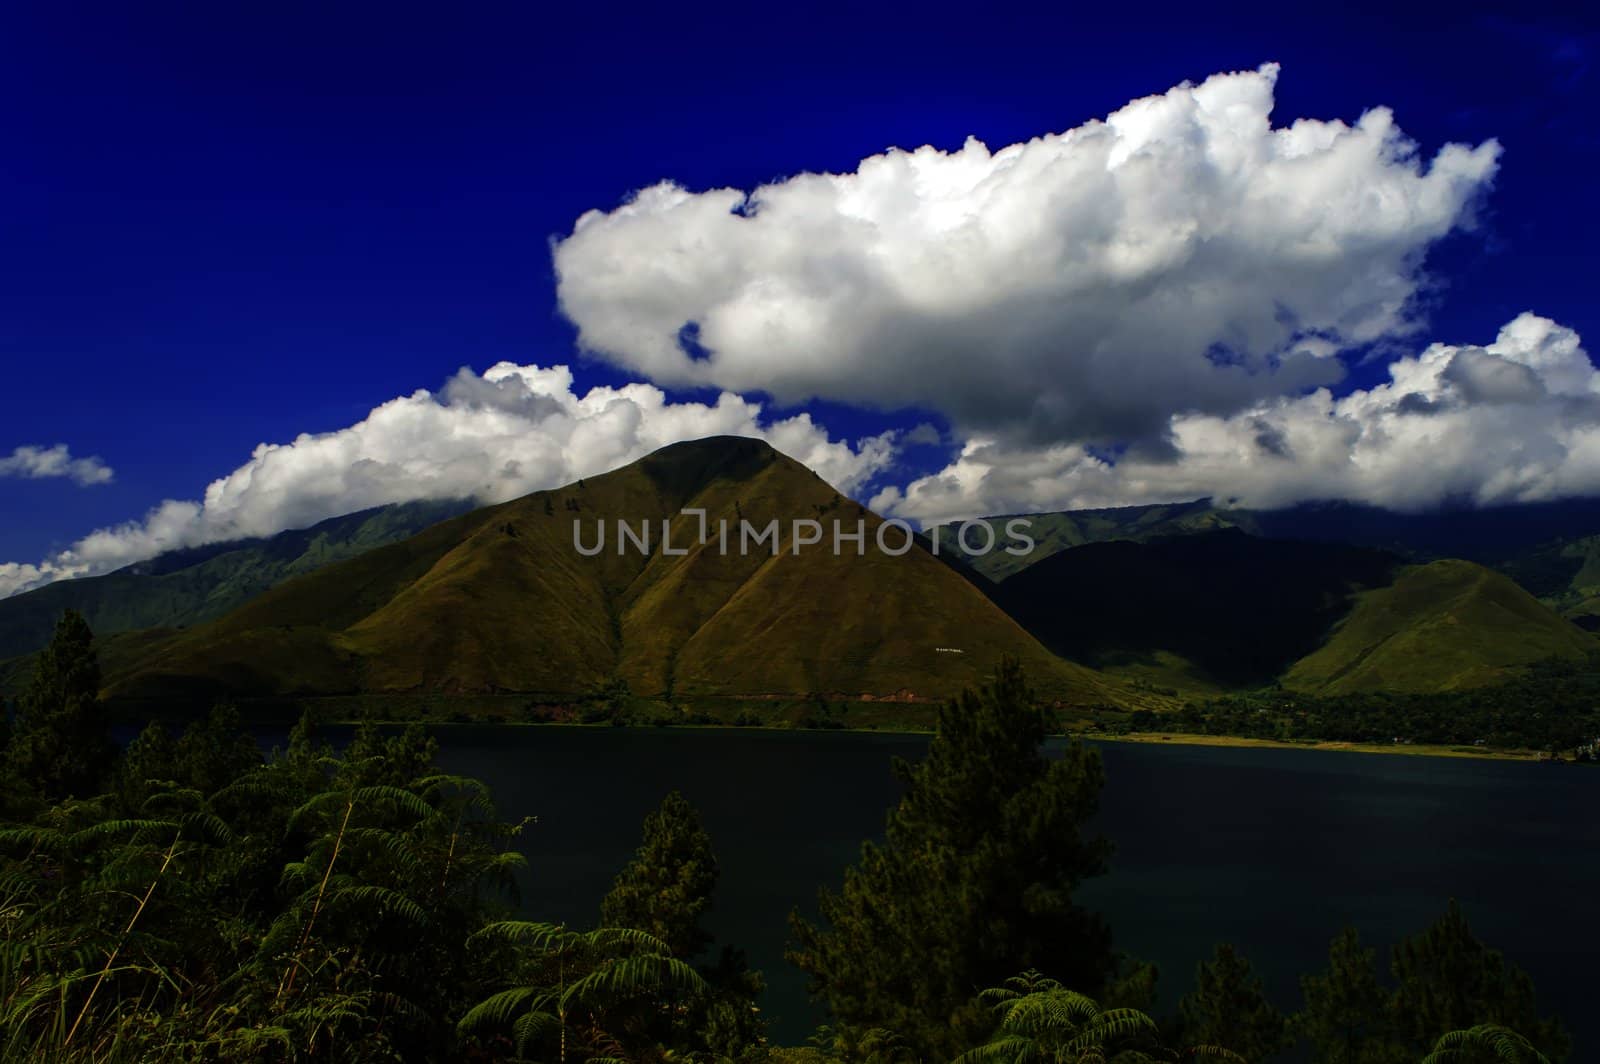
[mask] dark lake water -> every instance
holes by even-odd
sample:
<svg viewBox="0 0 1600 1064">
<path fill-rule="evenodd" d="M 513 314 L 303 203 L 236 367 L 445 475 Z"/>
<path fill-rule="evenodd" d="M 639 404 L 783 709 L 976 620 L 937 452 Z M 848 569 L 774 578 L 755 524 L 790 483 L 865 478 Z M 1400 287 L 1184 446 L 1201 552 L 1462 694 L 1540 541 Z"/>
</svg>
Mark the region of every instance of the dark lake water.
<svg viewBox="0 0 1600 1064">
<path fill-rule="evenodd" d="M 1159 1012 L 1170 1010 L 1216 942 L 1230 940 L 1252 961 L 1281 1009 L 1300 1006 L 1297 976 L 1323 966 L 1329 941 L 1345 923 L 1355 923 L 1386 969 L 1389 945 L 1437 918 L 1451 896 L 1459 899 L 1477 934 L 1532 974 L 1545 1009 L 1560 1014 L 1575 1035 L 1577 1060 L 1600 1055 L 1600 1027 L 1590 1018 L 1596 981 L 1594 916 L 1600 885 L 1600 771 L 1591 767 L 1313 751 L 1103 743 L 1107 782 L 1097 827 L 1117 844 L 1110 874 L 1085 887 L 1079 898 L 1107 916 L 1121 948 L 1161 965 Z M 538 815 L 523 845 L 530 862 L 524 905 L 535 918 L 592 924 L 599 900 L 638 843 L 642 818 L 673 787 L 699 807 L 723 870 L 711 927 L 721 941 L 740 945 L 769 980 L 765 1006 L 780 1041 L 801 1040 L 822 1017 L 806 999 L 804 976 L 783 961 L 787 914 L 796 906 L 811 912 L 818 885 L 837 886 L 864 838 L 877 837 L 897 789 L 888 771 L 891 756 L 919 757 L 926 738 L 853 733 L 460 726 L 440 727 L 443 767 L 488 780 L 506 816 Z"/>
</svg>

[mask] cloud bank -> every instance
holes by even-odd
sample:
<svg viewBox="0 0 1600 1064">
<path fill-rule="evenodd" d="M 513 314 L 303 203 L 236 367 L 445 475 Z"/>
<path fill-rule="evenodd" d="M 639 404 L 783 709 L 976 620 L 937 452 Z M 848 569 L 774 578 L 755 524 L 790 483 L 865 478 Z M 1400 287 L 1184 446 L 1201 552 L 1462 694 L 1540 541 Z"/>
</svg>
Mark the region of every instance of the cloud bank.
<svg viewBox="0 0 1600 1064">
<path fill-rule="evenodd" d="M 92 486 L 109 483 L 114 479 L 114 471 L 97 456 L 73 458 L 67 444 L 57 444 L 51 447 L 19 446 L 8 457 L 0 457 L 0 478 L 14 477 L 31 479 L 66 478 L 81 486 Z"/>
<path fill-rule="evenodd" d="M 926 407 L 945 413 L 959 435 L 1017 445 L 1114 444 L 1161 450 L 1174 415 L 1229 417 L 1262 401 L 1340 379 L 1340 350 L 1415 331 L 1424 252 L 1440 237 L 1465 224 L 1497 168 L 1498 144 L 1448 145 L 1425 160 L 1383 107 L 1368 111 L 1356 122 L 1300 120 L 1275 129 L 1270 122 L 1277 67 L 1269 65 L 1132 102 L 1104 120 L 994 151 L 972 138 L 958 151 L 894 150 L 863 160 L 852 174 L 804 174 L 755 189 L 692 192 L 668 181 L 645 189 L 614 211 L 588 211 L 555 247 L 559 302 L 588 351 L 665 384 L 767 392 L 786 402 L 816 397 L 883 408 Z"/>
<path fill-rule="evenodd" d="M 1079 444 L 1019 448 L 994 439 L 971 438 L 948 468 L 900 488 L 885 488 L 870 501 L 875 510 L 925 521 L 1210 497 L 1265 509 L 1312 500 L 1358 501 L 1408 511 L 1450 502 L 1512 503 L 1600 493 L 1600 378 L 1575 332 L 1529 312 L 1502 327 L 1496 339 L 1485 346 L 1433 344 L 1420 353 L 1388 364 L 1389 381 L 1336 398 L 1324 387 L 1303 395 L 1262 400 L 1230 416 L 1183 414 L 1168 419 L 1172 455 L 1107 457 Z"/>
<path fill-rule="evenodd" d="M 263 444 L 235 471 L 209 484 L 200 500 L 166 500 L 139 521 L 99 530 L 39 563 L 0 563 L 0 597 L 61 578 L 105 572 L 177 548 L 271 534 L 373 506 L 410 500 L 472 497 L 489 504 L 608 471 L 673 442 L 720 434 L 760 437 L 848 492 L 892 464 L 896 433 L 888 432 L 852 443 L 835 441 L 805 413 L 776 420 L 764 419 L 762 405 L 725 392 L 712 403 L 671 402 L 661 390 L 648 384 L 593 388 L 579 395 L 568 367 L 500 363 L 480 376 L 463 368 L 437 394 L 424 390 L 383 403 L 358 423 L 334 432 L 301 435 L 288 444 Z"/>
<path fill-rule="evenodd" d="M 721 433 L 761 437 L 858 496 L 882 481 L 902 448 L 956 446 L 947 468 L 871 495 L 874 509 L 922 521 L 1212 496 L 1256 507 L 1335 498 L 1415 509 L 1454 499 L 1493 504 L 1600 492 L 1600 383 L 1576 333 L 1540 316 L 1523 313 L 1485 346 L 1421 343 L 1427 249 L 1472 218 L 1498 167 L 1499 144 L 1448 145 L 1426 158 L 1382 107 L 1345 121 L 1272 122 L 1275 65 L 1136 100 L 1104 119 L 995 151 L 972 139 L 958 150 L 885 151 L 845 174 L 803 174 L 753 190 L 690 191 L 668 181 L 643 190 L 615 210 L 586 212 L 553 248 L 559 303 L 588 351 L 655 382 L 578 391 L 568 368 L 499 364 L 480 376 L 464 369 L 439 390 L 392 399 L 349 428 L 265 446 L 195 500 L 162 502 L 141 520 L 95 532 L 41 563 L 0 565 L 0 595 L 66 576 L 106 571 L 170 549 L 262 535 L 388 502 L 466 496 L 494 502 L 610 469 L 674 441 Z M 843 443 L 805 415 L 772 418 L 753 392 L 790 404 L 818 398 L 869 408 L 933 410 L 942 422 Z M 59 448 L 22 448 L 0 463 L 0 475 L 66 475 L 95 484 L 111 470 Z M 1365 349 L 1417 351 L 1389 364 L 1387 382 L 1353 391 L 1341 386 L 1347 361 Z M 715 400 L 672 403 L 658 385 L 717 389 Z"/>
</svg>

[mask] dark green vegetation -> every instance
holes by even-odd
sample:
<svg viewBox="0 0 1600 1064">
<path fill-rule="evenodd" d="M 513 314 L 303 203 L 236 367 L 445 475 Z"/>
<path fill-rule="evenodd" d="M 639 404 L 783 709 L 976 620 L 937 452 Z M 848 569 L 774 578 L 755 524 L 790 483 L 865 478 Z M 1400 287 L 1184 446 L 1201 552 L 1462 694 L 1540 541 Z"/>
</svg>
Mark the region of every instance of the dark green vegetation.
<svg viewBox="0 0 1600 1064">
<path fill-rule="evenodd" d="M 1538 1012 L 1528 977 L 1473 936 L 1457 908 L 1395 949 L 1387 985 L 1351 930 L 1335 940 L 1326 972 L 1305 979 L 1305 1010 L 1286 1020 L 1265 1002 L 1245 960 L 1222 946 L 1168 1024 L 1151 1017 L 1155 971 L 1113 952 L 1109 928 L 1073 901 L 1075 887 L 1103 870 L 1111 845 L 1085 831 L 1102 782 L 1099 756 L 1077 745 L 1058 761 L 1041 750 L 1048 720 L 1013 663 L 942 709 L 927 761 L 898 768 L 906 783 L 882 846 L 868 845 L 816 925 L 795 919 L 795 953 L 838 1021 L 799 1050 L 768 1045 L 756 1002 L 762 982 L 727 948 L 715 964 L 697 963 L 711 943 L 701 924 L 717 882 L 715 853 L 691 806 L 673 794 L 646 821 L 641 846 L 599 905 L 599 926 L 579 928 L 513 918 L 508 904 L 522 860 L 507 844 L 528 824 L 498 815 L 480 783 L 434 770 L 435 742 L 416 727 L 389 737 L 365 725 L 341 753 L 319 744 L 305 722 L 265 761 L 225 706 L 174 735 L 152 723 L 113 764 L 88 691 L 97 665 L 83 620 L 70 614 L 46 652 L 5 748 L 0 860 L 0 1035 L 5 1059 L 124 1061 L 441 1060 L 910 1062 L 1265 1060 L 1297 1038 L 1321 1061 L 1564 1060 L 1568 1042 L 1558 1025 Z M 44 780 L 30 776 L 40 748 L 60 770 Z"/>
<path fill-rule="evenodd" d="M 1275 510 L 1243 509 L 1204 499 L 1188 502 L 1023 515 L 1031 520 L 1038 549 L 1021 558 L 999 552 L 968 559 L 976 570 L 997 582 L 1064 549 L 1088 543 L 1121 540 L 1142 541 L 1159 537 L 1236 528 L 1260 538 L 1346 544 L 1390 551 L 1416 563 L 1454 556 L 1501 570 L 1522 582 L 1523 576 L 1537 570 L 1545 583 L 1524 585 L 1542 598 L 1563 588 L 1588 585 L 1582 577 L 1587 539 L 1600 533 L 1600 500 L 1586 499 L 1482 508 L 1462 507 L 1413 514 L 1348 503 L 1311 503 Z M 952 526 L 944 526 L 945 551 L 961 556 Z M 1003 546 L 1008 517 L 986 518 Z M 983 542 L 983 534 L 975 529 L 968 536 L 974 546 Z"/>
<path fill-rule="evenodd" d="M 327 520 L 306 529 L 290 531 L 265 539 L 239 541 L 174 552 L 101 576 L 62 581 L 0 601 L 0 660 L 29 653 L 44 647 L 56 619 L 68 608 L 80 613 L 100 635 L 149 628 L 181 628 L 214 619 L 286 580 L 410 536 L 471 507 L 467 501 L 398 503 Z"/>
<path fill-rule="evenodd" d="M 1580 760 L 1595 761 L 1600 730 L 1600 660 L 1541 661 L 1504 683 L 1458 691 L 1411 693 L 1366 692 L 1321 696 L 1276 688 L 1190 703 L 1174 715 L 1137 712 L 1105 727 L 1111 731 L 1149 731 L 1240 736 L 1284 741 L 1393 742 L 1569 752 Z"/>
<path fill-rule="evenodd" d="M 996 601 L 1055 652 L 1117 675 L 1198 695 L 1274 684 L 1312 693 L 1441 692 L 1503 682 L 1536 661 L 1587 659 L 1600 643 L 1499 573 L 1460 559 L 1407 566 L 1392 552 L 1327 543 L 1262 539 L 1232 529 L 1181 536 L 1098 543 L 1063 551 L 1011 577 L 992 591 Z"/>
<path fill-rule="evenodd" d="M 906 794 L 887 819 L 885 843 L 864 845 L 859 865 L 847 871 L 842 892 L 821 897 L 822 926 L 796 919 L 794 962 L 809 974 L 845 1026 L 884 1026 L 900 1032 L 923 1059 L 953 1056 L 983 1028 L 985 1017 L 971 1009 L 972 987 L 995 986 L 1020 969 L 1048 966 L 1071 986 L 1100 995 L 1115 974 L 1108 929 L 1072 901 L 1071 890 L 1086 877 L 1102 873 L 1111 848 L 1104 839 L 1080 837 L 1079 826 L 1094 813 L 1102 781 L 1098 756 L 1076 744 L 1060 760 L 1046 761 L 1038 752 L 1048 730 L 1047 715 L 1032 702 L 1018 669 L 1011 665 L 979 692 L 966 692 L 939 713 L 937 734 L 922 764 L 895 763 Z M 937 889 L 905 889 L 908 883 Z"/>
<path fill-rule="evenodd" d="M 1007 536 L 1008 517 L 983 518 L 995 534 L 995 549 L 979 555 L 969 554 L 961 548 L 960 522 L 930 527 L 929 534 L 938 536 L 941 554 L 959 558 L 989 580 L 999 582 L 1062 551 L 1087 544 L 1122 540 L 1136 542 L 1162 537 L 1239 527 L 1228 511 L 1216 510 L 1207 499 L 1185 503 L 1094 509 L 1024 515 L 1028 519 L 1027 534 L 1035 544 L 1030 552 L 1019 555 L 1006 552 L 1007 545 L 1022 549 L 1024 541 Z M 968 531 L 967 541 L 976 548 L 986 544 L 986 535 L 975 527 Z"/>
<path fill-rule="evenodd" d="M 1220 686 L 1268 683 L 1317 647 L 1348 610 L 1352 591 L 1388 585 L 1400 560 L 1386 552 L 1338 545 L 1258 539 L 1236 529 L 1193 535 L 1161 538 L 1143 543 L 1124 541 L 1096 543 L 1058 553 L 999 585 L 994 597 L 1008 612 L 1058 654 L 1101 667 L 1118 665 L 1163 651 L 1183 659 Z"/>
</svg>

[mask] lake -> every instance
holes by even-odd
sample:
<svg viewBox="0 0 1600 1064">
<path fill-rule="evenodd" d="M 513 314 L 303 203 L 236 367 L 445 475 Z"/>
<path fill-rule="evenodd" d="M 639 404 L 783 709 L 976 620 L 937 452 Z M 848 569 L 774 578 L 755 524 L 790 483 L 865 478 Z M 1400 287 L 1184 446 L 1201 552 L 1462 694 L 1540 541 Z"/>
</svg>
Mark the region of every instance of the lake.
<svg viewBox="0 0 1600 1064">
<path fill-rule="evenodd" d="M 1110 874 L 1085 886 L 1078 897 L 1107 916 L 1121 948 L 1161 966 L 1159 1011 L 1170 1011 L 1218 940 L 1231 941 L 1252 961 L 1280 1009 L 1299 1007 L 1298 975 L 1323 966 L 1329 941 L 1345 923 L 1354 923 L 1385 966 L 1391 943 L 1435 920 L 1451 896 L 1459 899 L 1477 934 L 1532 974 L 1545 1009 L 1560 1014 L 1574 1034 L 1578 1060 L 1600 1045 L 1600 1033 L 1587 1017 L 1595 984 L 1594 902 L 1600 883 L 1600 770 L 1579 766 L 1262 748 L 1102 743 L 1107 781 L 1097 827 L 1117 844 Z M 798 1042 L 822 1017 L 805 995 L 805 977 L 783 961 L 787 914 L 796 906 L 811 912 L 818 885 L 837 886 L 863 839 L 880 835 L 885 811 L 897 794 L 889 759 L 922 755 L 926 737 L 861 733 L 724 729 L 590 729 L 459 725 L 438 728 L 444 768 L 488 780 L 504 816 L 536 815 L 523 844 L 530 863 L 524 897 L 526 912 L 539 919 L 592 924 L 599 900 L 638 843 L 642 819 L 670 788 L 678 788 L 699 808 L 721 862 L 721 879 L 709 929 L 742 949 L 768 979 L 765 1009 L 779 1041 Z"/>
</svg>

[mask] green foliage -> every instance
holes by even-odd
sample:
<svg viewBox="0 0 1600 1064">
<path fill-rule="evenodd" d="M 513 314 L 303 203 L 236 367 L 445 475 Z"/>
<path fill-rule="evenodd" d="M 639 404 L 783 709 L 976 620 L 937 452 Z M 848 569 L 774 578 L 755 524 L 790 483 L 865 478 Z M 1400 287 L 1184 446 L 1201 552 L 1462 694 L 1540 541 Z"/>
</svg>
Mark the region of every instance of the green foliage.
<svg viewBox="0 0 1600 1064">
<path fill-rule="evenodd" d="M 793 918 L 794 954 L 839 1021 L 802 1049 L 770 1048 L 756 1004 L 763 982 L 734 948 L 696 967 L 713 940 L 703 925 L 717 883 L 717 858 L 693 808 L 675 791 L 646 818 L 640 847 L 600 906 L 603 927 L 592 930 L 507 918 L 523 859 L 510 847 L 526 823 L 502 821 L 482 783 L 436 770 L 437 741 L 416 725 L 397 733 L 365 722 L 337 754 L 304 717 L 266 760 L 222 705 L 176 735 L 153 723 L 131 743 L 117 768 L 95 777 L 83 760 L 79 794 L 10 802 L 0 823 L 0 1059 L 80 1061 L 479 1060 L 517 1058 L 650 1064 L 899 1064 L 956 1058 L 964 1064 L 1264 1060 L 1285 1046 L 1284 1024 L 1241 957 L 1221 946 L 1178 1008 L 1182 1048 L 1163 1044 L 1150 1013 L 1156 970 L 1111 953 L 1108 931 L 1071 899 L 1080 881 L 1103 870 L 1110 845 L 1083 832 L 1102 785 L 1099 757 L 1077 745 L 1052 759 L 1041 748 L 1052 722 L 1009 662 L 987 686 L 945 707 L 925 762 L 895 764 L 905 788 L 880 845 L 866 845 L 838 894 L 823 893 L 821 924 Z M 1437 923 L 1394 949 L 1391 992 L 1352 929 L 1333 941 L 1327 971 L 1304 979 L 1305 1010 L 1292 1021 L 1318 1064 L 1561 1062 L 1567 1035 L 1537 1011 L 1529 977 L 1474 937 L 1455 904 Z M 93 649 L 85 627 L 69 618 L 41 668 L 18 742 L 46 724 L 94 749 Z"/>
<path fill-rule="evenodd" d="M 1453 900 L 1438 922 L 1395 946 L 1390 969 L 1396 983 L 1392 992 L 1379 982 L 1372 951 L 1362 947 L 1354 929 L 1346 929 L 1332 943 L 1327 971 L 1301 979 L 1307 1007 L 1295 1020 L 1296 1029 L 1311 1042 L 1315 1064 L 1407 1064 L 1433 1051 L 1447 1054 L 1428 1058 L 1439 1062 L 1508 1059 L 1482 1055 L 1491 1049 L 1487 1036 L 1462 1034 L 1474 1029 L 1508 1029 L 1544 1055 L 1536 1059 L 1564 1060 L 1569 1040 L 1558 1022 L 1538 1015 L 1529 976 L 1473 936 L 1459 906 Z M 1500 1038 L 1494 1045 L 1511 1044 Z"/>
<path fill-rule="evenodd" d="M 710 908 L 719 870 L 710 840 L 700 823 L 698 814 L 678 790 L 668 793 L 660 808 L 645 817 L 642 844 L 600 905 L 601 925 L 645 930 L 666 944 L 670 955 L 689 961 L 703 952 L 713 938 L 701 925 L 701 918 Z"/>
<path fill-rule="evenodd" d="M 1259 977 L 1254 975 L 1248 962 L 1228 943 L 1217 945 L 1212 961 L 1199 963 L 1195 988 L 1179 1001 L 1178 1028 L 1184 1040 L 1193 1044 L 1207 1044 L 1225 1048 L 1252 1062 L 1264 1061 L 1288 1048 L 1292 1043 L 1285 1017 L 1267 1000 Z"/>
<path fill-rule="evenodd" d="M 519 827 L 499 821 L 481 784 L 432 770 L 433 742 L 415 732 L 386 738 L 364 728 L 345 759 L 315 745 L 303 721 L 285 750 L 264 764 L 249 738 L 229 729 L 235 715 L 225 708 L 192 725 L 177 742 L 153 725 L 131 745 L 112 794 L 48 806 L 34 819 L 0 828 L 0 917 L 6 936 L 0 955 L 0 1018 L 7 1058 L 158 1060 L 259 1059 L 329 1055 L 352 1060 L 437 1059 L 452 1049 L 454 1030 L 439 1020 L 464 1012 L 491 974 L 462 946 L 499 908 L 522 858 L 506 846 Z"/>
<path fill-rule="evenodd" d="M 1305 1007 L 1294 1019 L 1295 1030 L 1311 1043 L 1313 1064 L 1398 1064 L 1402 1057 L 1399 1050 L 1390 1040 L 1389 994 L 1379 980 L 1373 951 L 1362 946 L 1356 929 L 1346 927 L 1331 943 L 1327 970 L 1300 978 Z"/>
<path fill-rule="evenodd" d="M 1103 775 L 1098 754 L 1075 744 L 1058 759 L 1045 757 L 1041 747 L 1051 722 L 1030 695 L 1017 664 L 1008 661 L 981 691 L 969 691 L 940 711 L 938 731 L 922 764 L 895 764 L 906 791 L 888 818 L 884 844 L 864 844 L 859 864 L 847 870 L 842 892 L 820 894 L 821 925 L 793 916 L 793 961 L 812 976 L 813 991 L 826 999 L 837 1020 L 848 1029 L 886 1028 L 899 1032 L 923 1056 L 953 1055 L 985 1020 L 970 1005 L 974 989 L 997 983 L 1021 967 L 1048 964 L 1075 986 L 1100 989 L 1113 969 L 1109 934 L 1103 924 L 1072 901 L 1072 891 L 1084 878 L 1104 872 L 1110 843 L 1083 835 L 1082 826 L 1096 808 Z"/>
<path fill-rule="evenodd" d="M 50 801 L 91 792 L 115 755 L 99 707 L 100 671 L 91 630 L 80 614 L 70 610 L 61 615 L 49 646 L 36 658 L 32 680 L 20 699 L 17 731 L 5 748 L 6 774 Z"/>
<path fill-rule="evenodd" d="M 1506 1026 L 1520 1032 L 1551 1059 L 1565 1058 L 1569 1040 L 1558 1022 L 1538 1015 L 1533 984 L 1526 973 L 1474 937 L 1458 904 L 1453 899 L 1437 923 L 1395 946 L 1391 970 L 1398 983 L 1392 1004 L 1398 1035 L 1412 1053 L 1423 1054 L 1446 1032 L 1487 1024 Z"/>
<path fill-rule="evenodd" d="M 680 792 L 673 791 L 645 818 L 642 844 L 600 905 L 601 926 L 639 929 L 665 944 L 669 955 L 688 962 L 703 954 L 714 938 L 700 923 L 711 907 L 718 876 L 717 859 L 696 811 Z M 764 986 L 760 973 L 750 972 L 740 952 L 726 947 L 715 965 L 698 969 L 706 984 L 700 992 L 688 996 L 676 1012 L 661 1017 L 650 1033 L 659 1041 L 731 1058 L 763 1041 L 764 1032 L 754 1004 Z"/>
<path fill-rule="evenodd" d="M 1189 705 L 1172 715 L 1134 714 L 1133 729 L 1280 739 L 1388 743 L 1395 739 L 1425 744 L 1483 744 L 1490 747 L 1571 750 L 1594 742 L 1600 735 L 1600 657 L 1575 661 L 1553 660 L 1536 663 L 1505 683 L 1465 690 L 1415 694 L 1366 693 L 1320 697 L 1273 689 Z"/>
<path fill-rule="evenodd" d="M 1447 1033 L 1440 1038 L 1422 1064 L 1520 1064 L 1550 1064 L 1549 1059 L 1541 1053 L 1525 1038 L 1515 1031 L 1500 1025 L 1484 1024 L 1472 1028 Z"/>
<path fill-rule="evenodd" d="M 608 927 L 580 933 L 559 925 L 525 921 L 501 921 L 482 928 L 468 942 L 493 954 L 511 985 L 479 1001 L 467 1011 L 458 1025 L 463 1033 L 510 1038 L 519 1060 L 537 1045 L 545 1059 L 569 1060 L 634 1059 L 651 1045 L 648 1034 L 658 1013 L 676 999 L 705 993 L 706 983 L 690 964 L 670 955 L 667 944 L 643 931 Z"/>
<path fill-rule="evenodd" d="M 1104 1009 L 1088 996 L 1070 990 L 1032 969 L 978 994 L 978 1003 L 989 1008 L 997 1022 L 988 1039 L 958 1056 L 954 1064 L 1142 1064 L 1156 1060 L 1207 1059 L 1246 1064 L 1245 1059 L 1229 1049 L 1214 1045 L 1195 1045 L 1179 1052 L 1161 1046 L 1156 1022 L 1142 1011 L 1130 1008 Z"/>
</svg>

